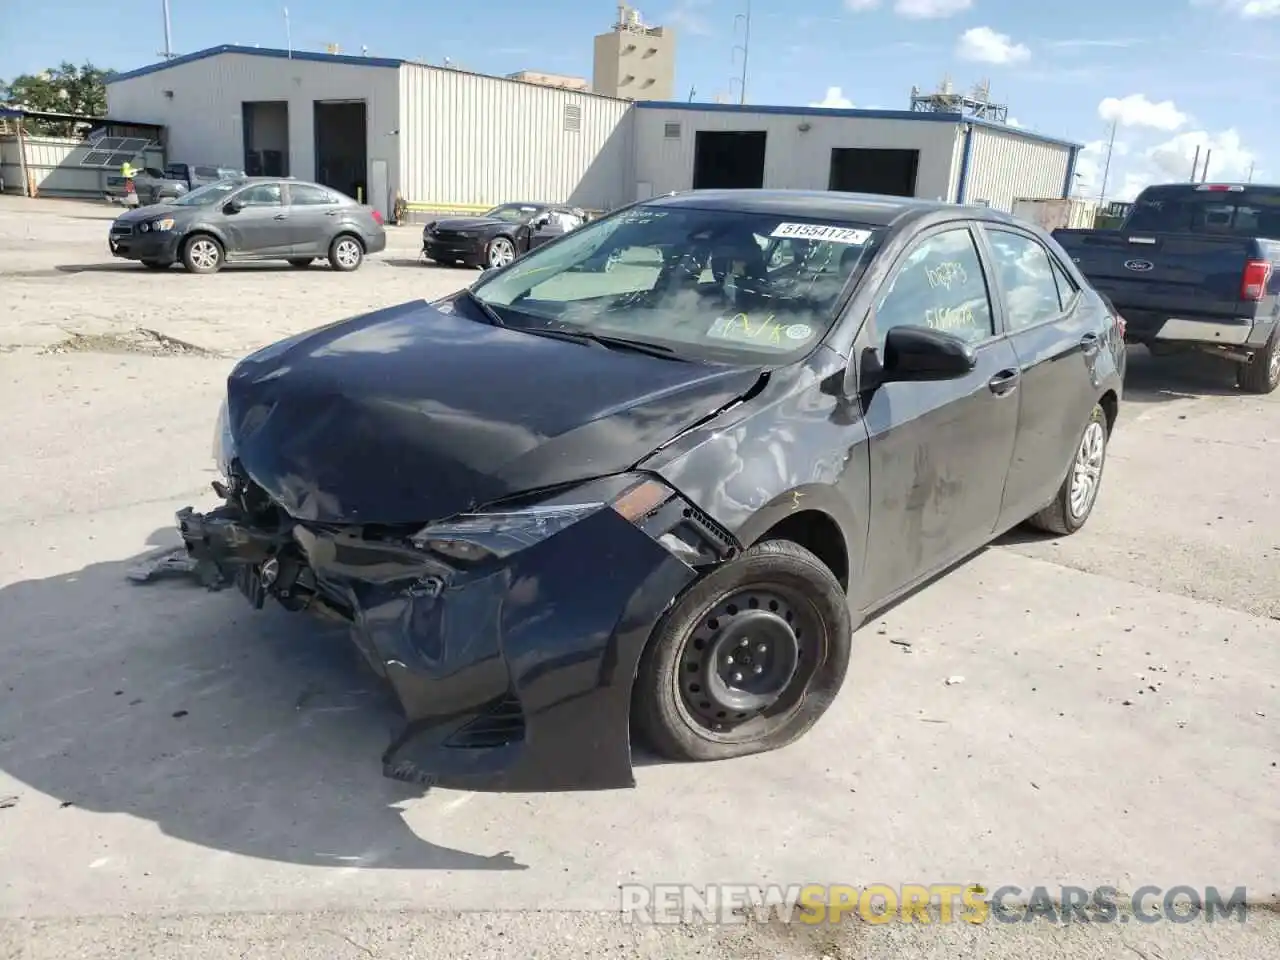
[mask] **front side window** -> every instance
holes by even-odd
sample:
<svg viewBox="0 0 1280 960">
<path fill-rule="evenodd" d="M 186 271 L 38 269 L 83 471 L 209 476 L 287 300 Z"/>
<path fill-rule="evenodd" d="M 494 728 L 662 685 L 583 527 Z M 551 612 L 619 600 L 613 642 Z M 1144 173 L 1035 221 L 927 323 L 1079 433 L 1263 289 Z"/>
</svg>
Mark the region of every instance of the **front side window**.
<svg viewBox="0 0 1280 960">
<path fill-rule="evenodd" d="M 282 204 L 282 193 L 280 184 L 257 184 L 248 188 L 237 197 L 245 207 L 264 206 L 278 206 Z"/>
<path fill-rule="evenodd" d="M 579 330 L 652 342 L 686 357 L 717 362 L 774 362 L 808 353 L 832 326 L 845 284 L 877 245 L 881 229 L 853 223 L 834 223 L 816 218 L 722 209 L 642 205 L 584 225 L 479 282 L 472 291 L 512 326 Z"/>
<path fill-rule="evenodd" d="M 1053 318 L 1061 313 L 1063 307 L 1049 254 L 1039 242 L 1025 235 L 1002 230 L 988 229 L 987 233 L 993 253 L 993 265 L 1005 297 L 1007 321 L 1010 332 L 1023 329 Z"/>
<path fill-rule="evenodd" d="M 872 334 L 877 346 L 882 346 L 888 330 L 903 325 L 921 326 L 953 334 L 973 344 L 993 336 L 994 330 L 987 284 L 973 238 L 967 227 L 957 227 L 933 234 L 918 242 L 894 272 L 874 308 Z"/>
<path fill-rule="evenodd" d="M 235 181 L 221 181 L 205 185 L 193 190 L 174 201 L 175 205 L 186 206 L 207 206 L 224 201 L 241 185 Z"/>
</svg>

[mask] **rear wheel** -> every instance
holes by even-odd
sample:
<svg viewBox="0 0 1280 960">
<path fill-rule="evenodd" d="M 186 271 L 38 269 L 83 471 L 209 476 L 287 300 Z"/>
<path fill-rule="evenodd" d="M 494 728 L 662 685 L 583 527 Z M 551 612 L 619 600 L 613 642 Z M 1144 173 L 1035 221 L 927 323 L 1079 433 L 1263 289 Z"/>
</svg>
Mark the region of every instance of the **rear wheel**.
<svg viewBox="0 0 1280 960">
<path fill-rule="evenodd" d="M 217 272 L 223 265 L 224 255 L 220 243 L 210 235 L 199 234 L 188 238 L 183 247 L 183 264 L 189 272 L 199 274 L 211 274 Z"/>
<path fill-rule="evenodd" d="M 350 235 L 343 235 L 336 238 L 331 245 L 328 258 L 331 266 L 334 270 L 344 272 L 354 271 L 361 265 L 364 254 L 363 246 L 358 239 Z"/>
<path fill-rule="evenodd" d="M 685 593 L 659 623 L 641 660 L 633 693 L 633 713 L 637 732 L 646 745 L 666 758 L 682 761 L 714 760 L 771 751 L 801 738 L 825 712 L 844 682 L 849 660 L 852 628 L 844 591 L 829 569 L 809 551 L 788 540 L 762 542 L 708 574 Z"/>
<path fill-rule="evenodd" d="M 1108 424 L 1105 412 L 1100 404 L 1095 405 L 1082 433 L 1073 462 L 1053 502 L 1027 521 L 1030 526 L 1046 532 L 1061 535 L 1070 535 L 1083 527 L 1088 520 L 1096 501 L 1102 478 L 1109 438 Z"/>
<path fill-rule="evenodd" d="M 287 261 L 293 268 L 302 269 L 309 267 L 313 261 L 314 258 L 291 258 Z"/>
<path fill-rule="evenodd" d="M 1258 394 L 1269 394 L 1275 391 L 1280 384 L 1280 323 L 1269 338 L 1265 347 L 1261 350 L 1248 362 L 1237 366 L 1237 386 L 1248 392 Z"/>
</svg>

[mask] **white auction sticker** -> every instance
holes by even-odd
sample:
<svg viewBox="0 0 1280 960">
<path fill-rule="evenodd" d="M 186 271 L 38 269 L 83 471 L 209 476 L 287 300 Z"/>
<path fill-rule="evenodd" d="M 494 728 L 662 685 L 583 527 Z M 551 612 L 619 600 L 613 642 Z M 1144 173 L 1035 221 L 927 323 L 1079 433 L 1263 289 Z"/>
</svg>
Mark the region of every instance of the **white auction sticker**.
<svg viewBox="0 0 1280 960">
<path fill-rule="evenodd" d="M 812 328 L 804 324 L 794 324 L 787 327 L 784 332 L 789 339 L 796 340 L 802 340 L 808 338 L 812 332 Z"/>
<path fill-rule="evenodd" d="M 822 241 L 854 245 L 863 245 L 871 238 L 871 232 L 866 230 L 818 224 L 794 223 L 781 223 L 772 231 L 771 236 L 775 238 L 789 238 Z"/>
</svg>

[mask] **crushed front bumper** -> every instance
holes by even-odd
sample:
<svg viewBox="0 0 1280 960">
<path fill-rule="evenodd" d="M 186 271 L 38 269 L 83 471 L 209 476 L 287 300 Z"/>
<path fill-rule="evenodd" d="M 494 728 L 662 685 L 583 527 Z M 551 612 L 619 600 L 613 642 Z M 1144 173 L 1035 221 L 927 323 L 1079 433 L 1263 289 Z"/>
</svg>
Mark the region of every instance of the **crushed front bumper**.
<svg viewBox="0 0 1280 960">
<path fill-rule="evenodd" d="M 349 624 L 353 641 L 395 692 L 406 721 L 382 758 L 385 775 L 405 781 L 467 790 L 544 791 L 610 789 L 634 786 L 629 729 L 632 684 L 644 646 L 661 614 L 698 575 L 698 568 L 728 554 L 732 542 L 677 496 L 638 525 L 606 508 L 503 560 L 470 570 L 453 569 L 401 539 L 382 539 L 358 529 L 323 528 L 290 520 L 268 523 L 252 519 L 233 500 L 204 515 L 187 508 L 176 516 L 187 550 L 197 560 L 215 564 L 257 608 L 270 596 L 289 609 L 311 611 Z"/>
</svg>

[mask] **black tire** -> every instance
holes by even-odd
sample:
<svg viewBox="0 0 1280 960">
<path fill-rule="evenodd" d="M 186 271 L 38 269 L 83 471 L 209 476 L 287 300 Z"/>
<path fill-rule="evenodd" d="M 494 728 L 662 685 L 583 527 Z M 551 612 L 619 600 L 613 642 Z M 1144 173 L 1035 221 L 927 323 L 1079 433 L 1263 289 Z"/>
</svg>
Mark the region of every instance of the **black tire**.
<svg viewBox="0 0 1280 960">
<path fill-rule="evenodd" d="M 1265 395 L 1273 393 L 1280 384 L 1280 324 L 1276 325 L 1263 349 L 1257 352 L 1249 362 L 1237 365 L 1237 385 L 1246 392 Z"/>
<path fill-rule="evenodd" d="M 218 272 L 223 266 L 225 259 L 223 248 L 216 238 L 208 234 L 195 234 L 185 240 L 182 249 L 182 260 L 187 271 L 196 274 L 212 274 Z"/>
<path fill-rule="evenodd" d="M 1083 428 L 1067 474 L 1052 503 L 1028 519 L 1027 524 L 1033 528 L 1056 535 L 1070 535 L 1082 528 L 1091 516 L 1103 478 L 1110 433 L 1105 412 L 1101 404 L 1095 404 Z M 1079 507 L 1072 504 L 1078 469 L 1093 477 L 1091 491 Z M 1100 443 L 1096 462 L 1090 452 L 1094 443 Z"/>
<path fill-rule="evenodd" d="M 763 541 L 708 574 L 688 589 L 657 624 L 639 664 L 632 697 L 632 714 L 636 733 L 644 745 L 665 758 L 678 761 L 710 761 L 771 751 L 798 740 L 820 719 L 841 688 L 849 665 L 852 627 L 845 594 L 830 570 L 811 552 L 788 540 Z M 737 689 L 725 686 L 721 671 L 747 670 L 765 674 L 756 684 L 758 693 L 778 691 L 773 703 L 748 705 L 741 700 L 751 684 Z M 742 680 L 742 674 L 729 675 L 734 684 Z M 733 663 L 742 643 L 745 655 Z M 739 633 L 750 628 L 752 639 Z M 726 700 L 738 697 L 736 707 Z"/>
<path fill-rule="evenodd" d="M 341 234 L 333 240 L 329 248 L 328 259 L 330 265 L 333 270 L 341 272 L 350 272 L 359 268 L 364 258 L 364 247 L 360 240 L 352 234 Z"/>
<path fill-rule="evenodd" d="M 486 246 L 484 256 L 484 260 L 480 267 L 491 267 L 497 269 L 513 261 L 519 255 L 514 240 L 506 236 L 498 236 L 490 240 Z"/>
<path fill-rule="evenodd" d="M 298 269 L 304 269 L 309 267 L 315 258 L 290 258 L 287 262 L 292 267 Z"/>
<path fill-rule="evenodd" d="M 170 262 L 151 260 L 142 260 L 141 262 L 144 267 L 154 270 L 165 270 L 172 266 Z"/>
</svg>

